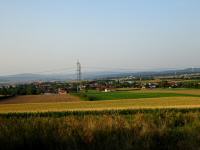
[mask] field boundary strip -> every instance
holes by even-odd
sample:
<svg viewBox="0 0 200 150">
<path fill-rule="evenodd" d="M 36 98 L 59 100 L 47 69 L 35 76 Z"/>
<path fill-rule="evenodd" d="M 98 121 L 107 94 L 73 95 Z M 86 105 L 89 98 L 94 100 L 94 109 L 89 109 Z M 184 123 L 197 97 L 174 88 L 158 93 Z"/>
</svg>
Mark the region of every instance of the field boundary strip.
<svg viewBox="0 0 200 150">
<path fill-rule="evenodd" d="M 192 113 L 196 112 L 200 112 L 200 108 L 157 108 L 153 109 L 149 108 L 144 108 L 146 109 L 132 109 L 106 110 L 96 110 L 78 111 L 71 111 L 51 112 L 22 112 L 4 113 L 0 113 L 0 119 L 1 117 L 6 118 L 14 118 L 12 117 L 20 118 L 39 117 L 58 117 L 74 116 L 78 116 L 83 117 L 86 115 L 124 115 L 132 115 L 140 113 L 160 113 L 160 114 L 168 112 L 169 113 L 174 112 L 187 113 L 191 112 Z"/>
</svg>

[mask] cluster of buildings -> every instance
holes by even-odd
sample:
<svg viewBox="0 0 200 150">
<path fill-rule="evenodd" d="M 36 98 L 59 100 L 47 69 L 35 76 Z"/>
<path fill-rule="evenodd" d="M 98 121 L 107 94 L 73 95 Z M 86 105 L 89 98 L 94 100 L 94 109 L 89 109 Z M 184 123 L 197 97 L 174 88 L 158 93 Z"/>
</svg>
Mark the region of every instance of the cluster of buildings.
<svg viewBox="0 0 200 150">
<path fill-rule="evenodd" d="M 182 80 L 153 80 L 146 80 L 136 79 L 133 77 L 129 77 L 125 78 L 116 79 L 98 80 L 89 81 L 75 82 L 55 82 L 57 81 L 51 82 L 40 82 L 40 81 L 32 83 L 28 83 L 23 85 L 0 85 L 0 90 L 3 88 L 11 89 L 15 88 L 20 90 L 20 91 L 28 89 L 30 90 L 30 87 L 33 91 L 33 93 L 40 94 L 50 95 L 55 94 L 64 95 L 70 92 L 84 91 L 91 90 L 95 90 L 103 92 L 110 92 L 118 90 L 120 90 L 120 88 L 126 88 L 145 89 L 166 88 L 200 88 L 200 83 L 188 82 L 186 82 Z M 23 92 L 26 93 L 30 93 L 30 91 L 28 92 Z"/>
</svg>

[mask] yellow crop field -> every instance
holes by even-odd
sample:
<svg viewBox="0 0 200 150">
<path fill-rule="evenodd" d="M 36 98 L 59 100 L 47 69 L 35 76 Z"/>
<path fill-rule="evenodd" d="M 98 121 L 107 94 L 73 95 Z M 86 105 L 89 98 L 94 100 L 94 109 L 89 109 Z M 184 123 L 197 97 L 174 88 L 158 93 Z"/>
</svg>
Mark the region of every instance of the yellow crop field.
<svg viewBox="0 0 200 150">
<path fill-rule="evenodd" d="M 144 90 L 129 91 L 127 92 L 135 93 L 137 98 L 130 98 L 114 99 L 115 97 L 111 100 L 104 100 L 90 101 L 82 100 L 78 97 L 67 94 L 68 95 L 41 95 L 19 96 L 3 100 L 0 101 L 0 113 L 21 112 L 37 112 L 60 111 L 74 111 L 97 110 L 106 110 L 129 109 L 139 109 L 152 108 L 150 109 L 159 108 L 200 108 L 200 90 L 196 89 L 155 89 L 151 90 L 143 89 Z M 186 96 L 175 96 L 167 97 L 169 93 L 178 94 L 186 94 Z M 157 94 L 158 97 L 152 97 L 148 97 L 148 93 L 149 93 L 149 96 L 152 96 L 152 93 Z M 143 98 L 142 99 L 143 94 L 142 93 L 146 94 L 147 97 Z M 106 97 L 106 93 L 99 93 L 100 94 Z M 116 96 L 114 91 L 111 96 Z M 126 93 L 122 93 L 122 98 L 124 94 L 126 97 Z M 159 97 L 163 95 L 166 97 Z M 138 93 L 142 94 L 137 95 Z"/>
<path fill-rule="evenodd" d="M 0 113 L 21 112 L 38 112 L 59 111 L 74 111 L 103 110 L 107 110 L 128 109 L 145 109 L 149 108 L 153 109 L 158 108 L 200 108 L 200 98 L 198 97 L 172 97 L 168 98 L 157 98 L 133 99 L 119 100 L 99 101 L 82 101 L 72 102 L 68 102 L 40 103 L 36 103 L 16 104 L 1 104 L 0 107 Z"/>
</svg>

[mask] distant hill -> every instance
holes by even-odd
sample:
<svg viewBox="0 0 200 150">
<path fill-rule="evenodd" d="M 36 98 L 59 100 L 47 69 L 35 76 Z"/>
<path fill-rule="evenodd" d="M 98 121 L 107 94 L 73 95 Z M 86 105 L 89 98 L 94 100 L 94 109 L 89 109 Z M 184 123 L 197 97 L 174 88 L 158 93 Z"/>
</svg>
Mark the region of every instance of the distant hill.
<svg viewBox="0 0 200 150">
<path fill-rule="evenodd" d="M 0 83 L 24 83 L 28 82 L 41 81 L 58 81 L 67 80 L 71 80 L 74 78 L 70 75 L 59 75 L 55 74 L 49 75 L 31 74 L 17 74 L 17 75 L 1 76 L 0 77 Z"/>
<path fill-rule="evenodd" d="M 83 73 L 83 79 L 88 79 L 86 80 L 109 78 L 115 77 L 134 76 L 136 77 L 141 76 L 145 77 L 152 76 L 166 76 L 173 75 L 176 73 L 177 75 L 186 74 L 200 73 L 200 68 L 185 68 L 187 69 L 177 70 L 173 70 L 155 71 L 137 72 L 130 72 L 132 71 L 126 72 L 113 71 L 107 72 L 109 71 L 95 72 L 89 72 Z M 50 74 L 46 75 L 34 74 L 16 74 L 18 75 L 0 76 L 0 83 L 24 83 L 38 81 L 59 81 L 74 80 L 76 79 L 76 75 L 74 74 Z"/>
<path fill-rule="evenodd" d="M 156 71 L 152 71 L 136 72 L 130 72 L 132 71 L 126 72 L 119 72 L 115 71 L 109 72 L 102 72 L 87 74 L 86 73 L 85 78 L 90 79 L 97 79 L 106 78 L 119 77 L 132 76 L 137 77 L 142 76 L 142 77 L 159 76 L 169 76 L 174 75 L 191 74 L 200 73 L 200 68 L 188 68 L 184 69 L 176 69 L 178 70 L 174 69 L 168 70 Z"/>
</svg>

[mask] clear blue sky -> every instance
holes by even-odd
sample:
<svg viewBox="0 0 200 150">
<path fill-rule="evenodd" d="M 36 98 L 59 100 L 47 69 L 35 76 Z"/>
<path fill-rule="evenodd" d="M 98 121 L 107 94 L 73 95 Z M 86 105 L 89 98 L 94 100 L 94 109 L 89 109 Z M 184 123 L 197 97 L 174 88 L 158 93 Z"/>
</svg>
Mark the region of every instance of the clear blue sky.
<svg viewBox="0 0 200 150">
<path fill-rule="evenodd" d="M 103 0 L 10 0 L 0 0 L 0 75 L 30 72 L 38 72 L 57 68 L 74 67 L 78 58 L 84 66 L 121 68 L 126 67 L 134 68 L 136 70 L 148 70 L 162 68 L 173 68 L 200 67 L 200 0 Z"/>
</svg>

